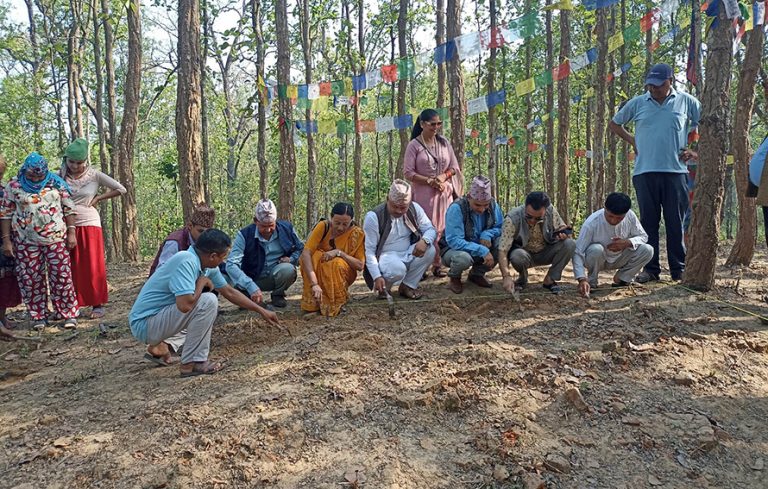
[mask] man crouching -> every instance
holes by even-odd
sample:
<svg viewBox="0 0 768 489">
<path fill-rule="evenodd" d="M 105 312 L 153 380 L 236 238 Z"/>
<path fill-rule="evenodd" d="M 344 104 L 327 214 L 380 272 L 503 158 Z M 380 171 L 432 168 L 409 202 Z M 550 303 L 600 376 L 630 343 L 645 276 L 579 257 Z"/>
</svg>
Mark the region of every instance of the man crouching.
<svg viewBox="0 0 768 489">
<path fill-rule="evenodd" d="M 231 247 L 231 240 L 222 230 L 210 229 L 203 232 L 193 246 L 176 254 L 154 273 L 143 286 L 130 312 L 129 320 L 132 333 L 138 340 L 148 344 L 146 358 L 164 367 L 176 363 L 177 357 L 172 356 L 168 346 L 168 340 L 176 340 L 181 333 L 185 335 L 180 367 L 181 378 L 216 373 L 224 367 L 223 363 L 208 361 L 212 329 L 218 310 L 218 298 L 212 292 L 203 292 L 204 287 L 217 291 L 225 298 L 237 306 L 257 312 L 271 324 L 278 324 L 276 314 L 261 307 L 240 292 L 229 286 L 218 268 L 226 259 Z"/>
</svg>

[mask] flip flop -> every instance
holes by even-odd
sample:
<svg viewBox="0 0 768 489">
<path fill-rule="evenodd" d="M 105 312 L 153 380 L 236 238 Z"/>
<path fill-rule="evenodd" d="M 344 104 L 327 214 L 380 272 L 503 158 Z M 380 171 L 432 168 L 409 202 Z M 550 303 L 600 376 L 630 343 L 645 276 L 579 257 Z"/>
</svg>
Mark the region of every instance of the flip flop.
<svg viewBox="0 0 768 489">
<path fill-rule="evenodd" d="M 219 372 L 225 368 L 224 362 L 220 361 L 207 361 L 203 362 L 196 362 L 191 371 L 187 372 L 181 372 L 180 375 L 181 378 L 186 378 L 198 376 L 203 375 L 211 375 L 215 374 Z M 200 368 L 197 366 L 202 364 L 204 366 Z"/>
<path fill-rule="evenodd" d="M 94 307 L 90 315 L 90 319 L 98 319 L 103 318 L 105 314 L 104 312 L 104 308 L 102 307 Z"/>
<path fill-rule="evenodd" d="M 157 357 L 148 352 L 144 353 L 144 359 L 148 360 L 152 362 L 161 367 L 166 367 L 174 365 L 179 363 L 180 357 L 168 354 L 165 356 Z M 172 360 L 168 361 L 164 359 L 167 356 Z"/>
</svg>

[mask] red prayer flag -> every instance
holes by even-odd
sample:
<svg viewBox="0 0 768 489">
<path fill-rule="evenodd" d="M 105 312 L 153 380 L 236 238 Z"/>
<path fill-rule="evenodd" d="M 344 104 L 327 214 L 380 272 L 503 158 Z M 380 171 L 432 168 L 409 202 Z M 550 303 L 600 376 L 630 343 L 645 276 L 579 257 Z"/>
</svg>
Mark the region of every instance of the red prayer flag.
<svg viewBox="0 0 768 489">
<path fill-rule="evenodd" d="M 332 94 L 331 83 L 329 82 L 323 82 L 319 84 L 319 95 L 322 96 L 329 96 Z"/>
<path fill-rule="evenodd" d="M 653 22 L 654 12 L 655 11 L 651 10 L 640 19 L 640 26 L 641 32 L 646 32 L 652 28 Z"/>
<path fill-rule="evenodd" d="M 630 152 L 629 154 L 628 152 L 628 161 L 634 161 L 636 156 L 634 152 Z"/>
<path fill-rule="evenodd" d="M 552 78 L 555 82 L 563 79 L 570 75 L 570 64 L 568 60 L 557 67 L 553 68 L 552 73 Z"/>
<path fill-rule="evenodd" d="M 505 40 L 502 31 L 500 27 L 495 27 L 495 28 L 482 32 L 480 38 L 481 46 L 485 49 L 499 48 L 505 45 Z"/>
<path fill-rule="evenodd" d="M 375 120 L 358 120 L 357 127 L 357 132 L 360 133 L 375 132 Z"/>
<path fill-rule="evenodd" d="M 652 52 L 659 48 L 660 46 L 660 42 L 658 39 L 654 41 L 650 47 L 650 51 Z"/>
<path fill-rule="evenodd" d="M 613 73 L 609 73 L 606 77 L 606 81 L 609 83 L 613 81 L 614 77 L 614 75 Z"/>
<path fill-rule="evenodd" d="M 513 146 L 517 143 L 516 142 L 515 138 L 509 138 L 508 141 L 508 145 Z"/>
<path fill-rule="evenodd" d="M 479 131 L 476 129 L 472 129 L 471 131 L 471 135 L 469 135 L 473 138 L 475 138 L 479 137 Z"/>
<path fill-rule="evenodd" d="M 533 152 L 537 150 L 538 148 L 538 144 L 534 143 L 530 143 L 527 147 L 529 152 Z"/>
<path fill-rule="evenodd" d="M 585 157 L 586 155 L 586 150 L 582 149 L 577 149 L 575 152 L 575 156 L 578 157 Z"/>
<path fill-rule="evenodd" d="M 398 75 L 397 64 L 390 65 L 386 65 L 381 67 L 382 72 L 383 80 L 388 83 L 395 83 L 398 79 Z"/>
</svg>

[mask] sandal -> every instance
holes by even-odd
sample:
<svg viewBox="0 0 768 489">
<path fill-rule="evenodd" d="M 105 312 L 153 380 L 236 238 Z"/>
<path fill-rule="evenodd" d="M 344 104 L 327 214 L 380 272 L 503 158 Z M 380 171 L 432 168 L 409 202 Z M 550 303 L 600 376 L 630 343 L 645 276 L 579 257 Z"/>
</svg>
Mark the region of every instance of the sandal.
<svg viewBox="0 0 768 489">
<path fill-rule="evenodd" d="M 90 319 L 98 319 L 103 318 L 105 314 L 103 306 L 96 306 L 95 308 L 94 306 L 90 315 Z"/>
<path fill-rule="evenodd" d="M 155 356 L 148 352 L 144 353 L 144 359 L 148 360 L 152 362 L 161 367 L 166 367 L 174 365 L 180 363 L 180 357 L 172 355 L 171 353 L 161 356 Z"/>
<path fill-rule="evenodd" d="M 443 267 L 433 267 L 433 268 L 432 272 L 434 277 L 441 278 L 447 277 L 447 273 L 441 268 Z"/>
<path fill-rule="evenodd" d="M 193 377 L 203 375 L 212 375 L 224 369 L 225 365 L 222 361 L 206 361 L 202 362 L 194 362 L 193 367 L 191 371 L 180 371 L 180 377 L 183 378 Z"/>
<path fill-rule="evenodd" d="M 46 320 L 38 320 L 36 321 L 35 321 L 32 327 L 33 330 L 40 331 L 44 330 L 47 326 L 47 324 Z"/>
<path fill-rule="evenodd" d="M 423 293 L 417 289 L 413 289 L 409 287 L 404 284 L 401 284 L 398 291 L 400 296 L 413 300 L 417 300 L 423 297 Z"/>
<path fill-rule="evenodd" d="M 75 318 L 71 318 L 64 321 L 63 328 L 66 330 L 73 330 L 77 328 L 77 321 Z"/>
</svg>

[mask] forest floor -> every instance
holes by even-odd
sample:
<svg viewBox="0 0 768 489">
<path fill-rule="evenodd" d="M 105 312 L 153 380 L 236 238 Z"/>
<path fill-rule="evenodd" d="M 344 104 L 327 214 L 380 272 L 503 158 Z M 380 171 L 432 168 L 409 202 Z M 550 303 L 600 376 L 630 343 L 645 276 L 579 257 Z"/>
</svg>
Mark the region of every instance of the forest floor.
<svg viewBox="0 0 768 489">
<path fill-rule="evenodd" d="M 588 300 L 579 297 L 568 270 L 570 290 L 556 297 L 538 287 L 545 269 L 538 269 L 520 303 L 501 295 L 499 270 L 490 274 L 495 288 L 483 291 L 469 283 L 460 297 L 446 290 L 446 279 L 430 279 L 423 283 L 429 298 L 418 302 L 396 301 L 396 319 L 388 319 L 386 303 L 375 300 L 359 280 L 347 312 L 338 318 L 301 319 L 298 307 L 299 282 L 291 289 L 289 308 L 279 317 L 290 333 L 266 326 L 252 314 L 223 302 L 213 335 L 212 355 L 229 358 L 229 368 L 216 375 L 180 380 L 177 367 L 159 368 L 142 359 L 144 348 L 129 335 L 127 314 L 145 278 L 147 266 L 110 266 L 111 300 L 103 336 L 96 321 L 81 320 L 77 334 L 52 327 L 43 333 L 40 347 L 28 342 L 0 343 L 0 486 L 4 488 L 328 488 L 710 488 L 768 488 L 768 326 L 765 322 L 768 260 L 762 245 L 752 267 L 739 269 L 718 268 L 717 289 L 703 296 L 669 281 L 630 289 L 601 288 Z M 21 323 L 19 334 L 33 335 Z"/>
</svg>

